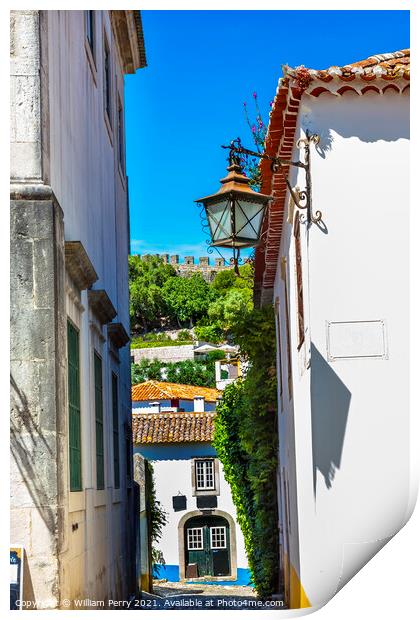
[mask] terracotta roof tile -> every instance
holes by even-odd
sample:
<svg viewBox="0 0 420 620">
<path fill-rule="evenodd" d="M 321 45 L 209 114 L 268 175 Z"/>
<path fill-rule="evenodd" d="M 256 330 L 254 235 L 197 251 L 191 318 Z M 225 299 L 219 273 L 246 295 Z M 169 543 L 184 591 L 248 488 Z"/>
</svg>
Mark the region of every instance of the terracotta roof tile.
<svg viewBox="0 0 420 620">
<path fill-rule="evenodd" d="M 136 385 L 132 386 L 132 401 L 145 401 L 175 399 L 192 400 L 197 396 L 202 396 L 208 402 L 216 402 L 217 397 L 222 393 L 215 388 L 204 387 L 200 386 L 195 386 L 150 380 Z"/>
<path fill-rule="evenodd" d="M 132 417 L 133 439 L 133 444 L 177 443 L 196 442 L 212 442 L 214 435 L 214 423 L 216 412 L 162 412 L 160 413 L 134 413 Z"/>
<path fill-rule="evenodd" d="M 284 67 L 284 72 L 285 76 L 297 81 L 307 80 L 309 85 L 312 80 L 319 80 L 328 83 L 334 81 L 352 81 L 358 79 L 365 81 L 371 81 L 377 79 L 394 80 L 399 78 L 410 79 L 410 49 L 406 49 L 394 52 L 375 55 L 363 60 L 352 63 L 342 66 L 332 66 L 323 70 L 311 69 L 303 67 L 298 67 L 294 68 Z"/>
<path fill-rule="evenodd" d="M 406 49 L 396 52 L 376 55 L 363 60 L 340 67 L 334 66 L 324 70 L 308 69 L 304 67 L 291 68 L 287 66 L 283 68 L 284 76 L 280 79 L 270 116 L 265 146 L 265 152 L 272 156 L 277 156 L 286 160 L 291 160 L 294 144 L 294 137 L 300 101 L 303 93 L 317 97 L 323 92 L 331 92 L 335 95 L 341 95 L 350 90 L 359 95 L 372 91 L 379 93 L 392 89 L 400 93 L 409 88 L 410 74 L 410 49 Z M 273 287 L 277 266 L 287 189 L 284 183 L 284 175 L 288 175 L 289 167 L 285 165 L 278 172 L 272 173 L 269 160 L 261 160 L 262 185 L 260 190 L 264 194 L 272 194 L 275 198 L 271 201 L 263 224 L 260 243 L 256 250 L 255 259 L 255 289 L 263 294 L 264 289 L 268 295 Z"/>
</svg>

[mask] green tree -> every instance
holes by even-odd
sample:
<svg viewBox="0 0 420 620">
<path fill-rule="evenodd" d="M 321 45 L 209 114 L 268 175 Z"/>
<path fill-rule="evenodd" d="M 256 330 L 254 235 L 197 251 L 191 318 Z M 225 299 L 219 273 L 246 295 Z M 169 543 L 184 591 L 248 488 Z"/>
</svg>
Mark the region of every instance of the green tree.
<svg viewBox="0 0 420 620">
<path fill-rule="evenodd" d="M 198 338 L 212 342 L 218 342 L 229 337 L 232 327 L 236 322 L 249 315 L 253 308 L 253 267 L 251 263 L 247 263 L 239 268 L 240 272 L 240 278 L 231 269 L 219 272 L 210 286 L 214 301 L 209 305 L 207 314 L 200 322 L 195 331 Z"/>
<path fill-rule="evenodd" d="M 150 380 L 155 380 L 162 381 L 163 379 L 162 370 L 165 364 L 156 359 L 153 360 L 143 359 L 137 364 L 131 364 L 131 376 L 132 384 L 136 384 L 144 382 Z"/>
<path fill-rule="evenodd" d="M 190 277 L 180 277 L 167 279 L 163 286 L 162 293 L 164 298 L 170 311 L 180 327 L 188 322 L 191 328 L 195 322 L 207 313 L 207 309 L 213 297 L 213 294 L 208 284 L 200 274 L 194 274 Z"/>
<path fill-rule="evenodd" d="M 174 279 L 177 274 L 172 266 L 164 263 L 159 257 L 153 256 L 149 256 L 141 258 L 137 255 L 131 255 L 129 259 L 130 316 L 132 332 L 137 333 L 141 330 L 146 330 L 160 326 L 163 318 L 167 316 L 169 311 L 163 292 L 163 286 L 169 279 Z"/>
<path fill-rule="evenodd" d="M 215 371 L 214 362 L 209 364 L 192 360 L 187 360 L 168 364 L 165 368 L 167 381 L 172 382 L 198 386 L 215 387 Z"/>
</svg>

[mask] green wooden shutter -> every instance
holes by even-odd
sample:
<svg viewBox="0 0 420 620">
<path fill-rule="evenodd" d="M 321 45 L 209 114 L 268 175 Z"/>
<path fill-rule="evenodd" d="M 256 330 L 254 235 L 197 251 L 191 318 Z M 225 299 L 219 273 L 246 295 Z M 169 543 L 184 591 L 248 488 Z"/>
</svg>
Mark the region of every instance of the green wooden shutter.
<svg viewBox="0 0 420 620">
<path fill-rule="evenodd" d="M 98 354 L 94 351 L 94 367 L 95 389 L 95 411 L 96 433 L 96 469 L 97 489 L 104 489 L 104 440 L 103 417 L 103 395 L 102 372 L 102 361 Z"/>
<path fill-rule="evenodd" d="M 82 491 L 82 486 L 81 442 L 81 422 L 80 399 L 80 377 L 79 354 L 79 333 L 69 320 L 67 326 L 68 367 L 68 392 L 69 414 L 69 458 L 70 480 L 70 491 Z"/>
<path fill-rule="evenodd" d="M 120 488 L 120 466 L 119 443 L 119 417 L 118 394 L 118 377 L 112 372 L 112 396 L 113 418 L 113 448 L 114 470 L 114 486 L 116 489 Z"/>
</svg>

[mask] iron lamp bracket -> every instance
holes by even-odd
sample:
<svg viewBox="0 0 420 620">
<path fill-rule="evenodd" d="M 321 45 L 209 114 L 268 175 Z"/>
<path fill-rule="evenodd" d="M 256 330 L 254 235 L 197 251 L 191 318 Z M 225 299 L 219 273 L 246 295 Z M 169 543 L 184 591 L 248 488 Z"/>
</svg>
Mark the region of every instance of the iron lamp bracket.
<svg viewBox="0 0 420 620">
<path fill-rule="evenodd" d="M 306 217 L 302 213 L 300 222 L 317 223 L 322 220 L 322 212 L 318 210 L 314 213 L 312 207 L 312 188 L 310 158 L 311 145 L 315 146 L 319 144 L 320 138 L 318 134 L 311 134 L 306 130 L 306 137 L 298 140 L 296 144 L 298 148 L 303 150 L 303 161 L 293 161 L 271 156 L 266 153 L 261 153 L 250 150 L 242 146 L 240 138 L 232 141 L 229 146 L 222 145 L 222 148 L 229 149 L 229 163 L 237 162 L 237 155 L 242 154 L 271 161 L 271 169 L 273 173 L 281 172 L 285 181 L 291 197 L 296 207 L 300 210 L 306 211 Z M 288 171 L 284 169 L 290 166 L 298 167 L 305 171 L 305 189 L 292 188 L 288 178 Z"/>
</svg>

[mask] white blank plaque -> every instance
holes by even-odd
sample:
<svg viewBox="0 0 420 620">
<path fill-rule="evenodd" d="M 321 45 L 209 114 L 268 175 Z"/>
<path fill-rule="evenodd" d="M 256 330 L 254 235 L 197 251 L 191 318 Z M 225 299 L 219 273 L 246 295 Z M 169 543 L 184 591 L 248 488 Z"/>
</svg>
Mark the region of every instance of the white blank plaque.
<svg viewBox="0 0 420 620">
<path fill-rule="evenodd" d="M 327 322 L 327 343 L 328 361 L 343 359 L 366 358 L 385 359 L 387 355 L 385 324 L 383 320 L 373 320 L 369 321 L 331 322 Z"/>
</svg>

